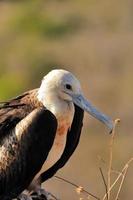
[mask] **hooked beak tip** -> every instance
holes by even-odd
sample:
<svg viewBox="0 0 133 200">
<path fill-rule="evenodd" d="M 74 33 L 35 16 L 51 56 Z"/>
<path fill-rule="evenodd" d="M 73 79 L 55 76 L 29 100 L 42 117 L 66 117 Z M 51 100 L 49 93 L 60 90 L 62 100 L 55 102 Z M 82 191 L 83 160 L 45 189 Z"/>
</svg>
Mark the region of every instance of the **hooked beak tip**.
<svg viewBox="0 0 133 200">
<path fill-rule="evenodd" d="M 113 127 L 109 132 L 109 134 L 112 134 L 113 130 Z"/>
<path fill-rule="evenodd" d="M 111 118 L 104 115 L 105 116 L 103 122 L 104 123 L 106 123 L 104 124 L 108 127 L 109 131 L 109 135 L 110 134 L 113 132 L 115 125 L 115 123 Z"/>
</svg>

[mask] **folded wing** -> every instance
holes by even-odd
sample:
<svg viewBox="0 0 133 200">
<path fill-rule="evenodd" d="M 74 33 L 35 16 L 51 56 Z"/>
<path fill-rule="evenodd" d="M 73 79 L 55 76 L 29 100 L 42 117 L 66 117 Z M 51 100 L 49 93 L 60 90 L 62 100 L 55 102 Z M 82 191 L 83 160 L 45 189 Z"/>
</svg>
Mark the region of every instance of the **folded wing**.
<svg viewBox="0 0 133 200">
<path fill-rule="evenodd" d="M 24 190 L 30 183 L 36 174 L 41 168 L 44 162 L 45 161 L 53 143 L 57 127 L 57 121 L 54 115 L 37 102 L 35 96 L 37 91 L 35 90 L 24 94 L 2 105 L 0 112 L 0 199 L 4 200 L 14 198 Z"/>
</svg>

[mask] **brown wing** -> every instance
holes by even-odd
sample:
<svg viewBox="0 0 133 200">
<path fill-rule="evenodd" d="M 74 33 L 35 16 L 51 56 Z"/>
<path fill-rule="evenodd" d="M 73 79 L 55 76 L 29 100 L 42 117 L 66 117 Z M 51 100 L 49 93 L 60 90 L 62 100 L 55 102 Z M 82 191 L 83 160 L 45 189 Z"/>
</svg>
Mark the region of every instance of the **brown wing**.
<svg viewBox="0 0 133 200">
<path fill-rule="evenodd" d="M 0 199 L 5 200 L 15 198 L 25 189 L 26 189 L 37 173 L 38 173 L 46 159 L 49 152 L 53 143 L 56 132 L 57 126 L 57 121 L 54 115 L 48 110 L 43 107 L 38 101 L 36 97 L 37 93 L 37 90 L 32 90 L 18 97 L 7 102 L 1 106 L 0 113 Z"/>
<path fill-rule="evenodd" d="M 7 102 L 1 104 L 0 109 L 0 145 L 3 139 L 6 135 L 10 134 L 11 130 L 15 127 L 17 123 L 25 117 L 36 108 L 41 107 L 42 107 L 42 104 L 36 99 L 38 89 L 34 89 L 34 90 L 29 91 Z"/>
</svg>

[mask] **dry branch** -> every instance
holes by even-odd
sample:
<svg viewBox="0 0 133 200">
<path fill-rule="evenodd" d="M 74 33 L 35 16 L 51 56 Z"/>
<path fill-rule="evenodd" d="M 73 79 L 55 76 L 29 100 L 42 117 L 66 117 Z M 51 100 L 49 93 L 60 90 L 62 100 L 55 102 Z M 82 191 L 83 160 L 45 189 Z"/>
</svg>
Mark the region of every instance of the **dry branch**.
<svg viewBox="0 0 133 200">
<path fill-rule="evenodd" d="M 114 128 L 113 129 L 111 138 L 109 148 L 110 148 L 109 151 L 109 160 L 108 175 L 108 186 L 107 184 L 108 191 L 107 195 L 106 195 L 108 200 L 110 200 L 110 193 L 111 179 L 111 172 L 112 168 L 113 154 L 113 149 L 115 134 L 115 130 L 117 123 L 121 120 L 117 119 L 116 119 L 114 124 Z"/>
<path fill-rule="evenodd" d="M 101 167 L 99 167 L 99 168 L 101 175 L 105 188 L 105 189 L 107 196 L 106 195 L 107 200 L 108 200 L 108 189 L 106 181 Z"/>
<path fill-rule="evenodd" d="M 75 187 L 77 192 L 82 193 L 84 193 L 88 195 L 89 196 L 93 197 L 95 199 L 100 200 L 100 198 L 93 194 L 84 189 L 82 186 L 78 186 L 78 185 L 70 181 L 58 176 L 54 176 L 54 177 L 67 183 Z"/>
<path fill-rule="evenodd" d="M 108 192 L 109 192 L 113 189 L 116 184 L 120 179 L 122 177 L 124 177 L 125 180 L 125 178 L 127 171 L 127 170 L 132 162 L 133 162 L 133 156 L 124 166 L 122 170 L 117 177 L 110 187 Z M 102 199 L 102 200 L 106 200 L 105 199 L 107 195 L 107 192 Z M 120 184 L 120 188 L 119 193 L 120 193 L 122 185 L 121 186 L 121 182 Z M 122 180 L 122 184 L 123 184 L 123 182 L 124 180 Z"/>
</svg>

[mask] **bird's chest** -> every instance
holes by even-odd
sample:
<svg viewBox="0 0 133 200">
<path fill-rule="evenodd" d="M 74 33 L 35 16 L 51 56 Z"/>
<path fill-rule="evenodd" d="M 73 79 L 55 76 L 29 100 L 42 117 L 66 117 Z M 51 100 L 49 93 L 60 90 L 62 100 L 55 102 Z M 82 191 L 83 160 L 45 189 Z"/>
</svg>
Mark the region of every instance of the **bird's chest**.
<svg viewBox="0 0 133 200">
<path fill-rule="evenodd" d="M 55 138 L 54 141 L 54 142 L 51 149 L 45 162 L 43 166 L 43 170 L 46 170 L 54 165 L 60 158 L 63 153 L 63 152 L 65 148 L 66 143 L 67 135 L 68 130 L 71 128 L 72 118 L 71 116 L 63 116 L 58 118 L 58 125 Z"/>
<path fill-rule="evenodd" d="M 46 160 L 45 161 L 41 169 L 37 175 L 36 175 L 35 179 L 39 177 L 42 173 L 52 167 L 60 158 L 63 153 L 64 149 L 65 149 L 67 134 L 68 131 L 71 126 L 71 122 L 69 120 L 65 120 L 63 117 L 61 120 L 61 117 L 58 121 L 58 125 L 55 138 L 51 149 Z"/>
<path fill-rule="evenodd" d="M 49 107 L 47 106 L 50 111 L 56 116 L 57 122 L 58 124 L 54 141 L 51 149 L 41 169 L 35 177 L 34 180 L 36 180 L 40 175 L 42 173 L 52 167 L 61 157 L 64 151 L 66 144 L 68 130 L 71 129 L 71 125 L 73 120 L 74 114 L 74 107 L 73 103 L 69 104 L 69 105 L 65 103 L 62 103 L 62 105 L 58 104 L 58 101 L 56 105 L 56 106 Z M 58 105 L 60 106 L 57 106 Z"/>
</svg>

